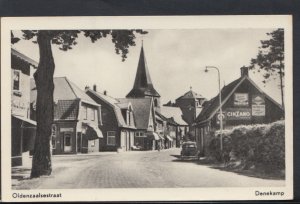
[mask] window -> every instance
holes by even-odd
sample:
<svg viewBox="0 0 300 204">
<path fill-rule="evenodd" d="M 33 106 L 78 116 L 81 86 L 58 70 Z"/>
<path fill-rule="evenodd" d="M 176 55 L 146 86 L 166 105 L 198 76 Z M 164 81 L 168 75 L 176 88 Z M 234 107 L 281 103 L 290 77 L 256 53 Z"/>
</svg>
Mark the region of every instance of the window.
<svg viewBox="0 0 300 204">
<path fill-rule="evenodd" d="M 116 135 L 114 134 L 116 134 L 115 131 L 108 131 L 107 134 L 107 145 L 115 145 L 116 141 L 115 140 Z"/>
<path fill-rule="evenodd" d="M 155 97 L 154 102 L 154 106 L 157 107 L 158 107 L 158 101 Z"/>
<path fill-rule="evenodd" d="M 89 108 L 88 111 L 89 109 L 89 118 L 93 121 L 95 121 L 95 113 L 96 113 L 95 109 L 93 109 Z"/>
<path fill-rule="evenodd" d="M 91 147 L 95 147 L 95 142 L 96 144 L 95 140 L 91 140 Z"/>
<path fill-rule="evenodd" d="M 144 136 L 144 132 L 135 132 L 135 136 L 138 137 L 143 137 Z"/>
<path fill-rule="evenodd" d="M 20 71 L 18 70 L 14 70 L 13 73 L 13 90 L 15 90 L 19 91 L 20 89 Z"/>
<path fill-rule="evenodd" d="M 85 106 L 83 106 L 83 119 L 86 120 L 87 120 L 87 107 Z"/>
<path fill-rule="evenodd" d="M 70 135 L 66 135 L 65 138 L 65 146 L 71 146 L 71 136 Z"/>
</svg>

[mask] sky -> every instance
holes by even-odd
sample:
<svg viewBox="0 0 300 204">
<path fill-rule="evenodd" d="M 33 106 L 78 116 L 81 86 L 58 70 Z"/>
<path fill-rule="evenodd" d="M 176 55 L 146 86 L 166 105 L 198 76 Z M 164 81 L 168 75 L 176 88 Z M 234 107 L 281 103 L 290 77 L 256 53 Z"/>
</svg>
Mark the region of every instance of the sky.
<svg viewBox="0 0 300 204">
<path fill-rule="evenodd" d="M 218 76 L 216 70 L 211 70 L 208 72 L 204 72 L 205 66 L 215 66 L 219 68 L 221 77 L 221 87 L 240 77 L 240 67 L 249 65 L 251 59 L 257 55 L 261 40 L 270 38 L 265 34 L 273 29 L 199 29 L 195 30 L 187 29 L 182 29 L 178 30 L 146 30 L 150 33 L 142 36 L 137 34 L 136 42 L 136 46 L 130 48 L 126 61 L 122 62 L 121 56 L 116 54 L 110 38 L 102 39 L 94 43 L 81 35 L 77 40 L 78 44 L 73 49 L 66 52 L 59 50 L 56 45 L 52 45 L 55 64 L 55 70 L 54 77 L 60 77 L 65 76 L 70 80 L 76 84 L 82 89 L 87 85 L 91 87 L 96 83 L 98 91 L 102 92 L 106 90 L 108 95 L 118 98 L 122 98 L 126 96 L 133 87 L 142 41 L 148 67 L 154 87 L 161 96 L 161 104 L 173 101 L 191 89 L 208 99 L 218 95 Z M 279 84 L 279 80 L 274 80 L 264 85 L 261 73 L 250 71 L 250 78 L 257 83 L 260 88 L 281 104 Z M 12 47 L 38 62 L 39 58 L 39 53 L 38 46 L 30 41 L 24 40 L 20 41 L 12 46 Z M 21 31 L 14 31 L 16 36 L 21 36 Z"/>
</svg>

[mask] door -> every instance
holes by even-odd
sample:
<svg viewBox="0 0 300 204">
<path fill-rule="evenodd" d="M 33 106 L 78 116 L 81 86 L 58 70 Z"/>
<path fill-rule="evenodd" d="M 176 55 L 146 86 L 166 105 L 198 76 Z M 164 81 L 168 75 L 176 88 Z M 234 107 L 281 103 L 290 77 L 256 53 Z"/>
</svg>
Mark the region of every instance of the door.
<svg viewBox="0 0 300 204">
<path fill-rule="evenodd" d="M 71 152 L 72 150 L 72 142 L 71 133 L 64 133 L 64 152 Z"/>
</svg>

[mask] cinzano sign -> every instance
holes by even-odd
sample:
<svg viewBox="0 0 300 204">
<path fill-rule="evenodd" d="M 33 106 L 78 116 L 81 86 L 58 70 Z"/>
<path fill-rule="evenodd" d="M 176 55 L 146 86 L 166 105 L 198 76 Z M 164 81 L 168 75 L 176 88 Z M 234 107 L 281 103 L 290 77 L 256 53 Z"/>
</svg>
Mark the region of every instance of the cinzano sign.
<svg viewBox="0 0 300 204">
<path fill-rule="evenodd" d="M 229 120 L 250 120 L 251 118 L 251 109 L 249 108 L 228 108 L 226 111 L 226 119 Z"/>
</svg>

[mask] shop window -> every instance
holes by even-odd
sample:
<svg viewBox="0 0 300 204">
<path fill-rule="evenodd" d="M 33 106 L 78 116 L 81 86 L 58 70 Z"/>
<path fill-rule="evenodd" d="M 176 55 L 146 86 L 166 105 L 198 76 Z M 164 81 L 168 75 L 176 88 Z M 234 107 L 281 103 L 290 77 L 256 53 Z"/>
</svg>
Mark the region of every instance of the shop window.
<svg viewBox="0 0 300 204">
<path fill-rule="evenodd" d="M 18 70 L 14 70 L 13 73 L 13 90 L 20 91 L 20 71 Z"/>
<path fill-rule="evenodd" d="M 115 145 L 116 144 L 116 140 L 115 142 L 116 138 L 116 132 L 114 131 L 108 131 L 107 134 L 107 145 Z"/>
</svg>

